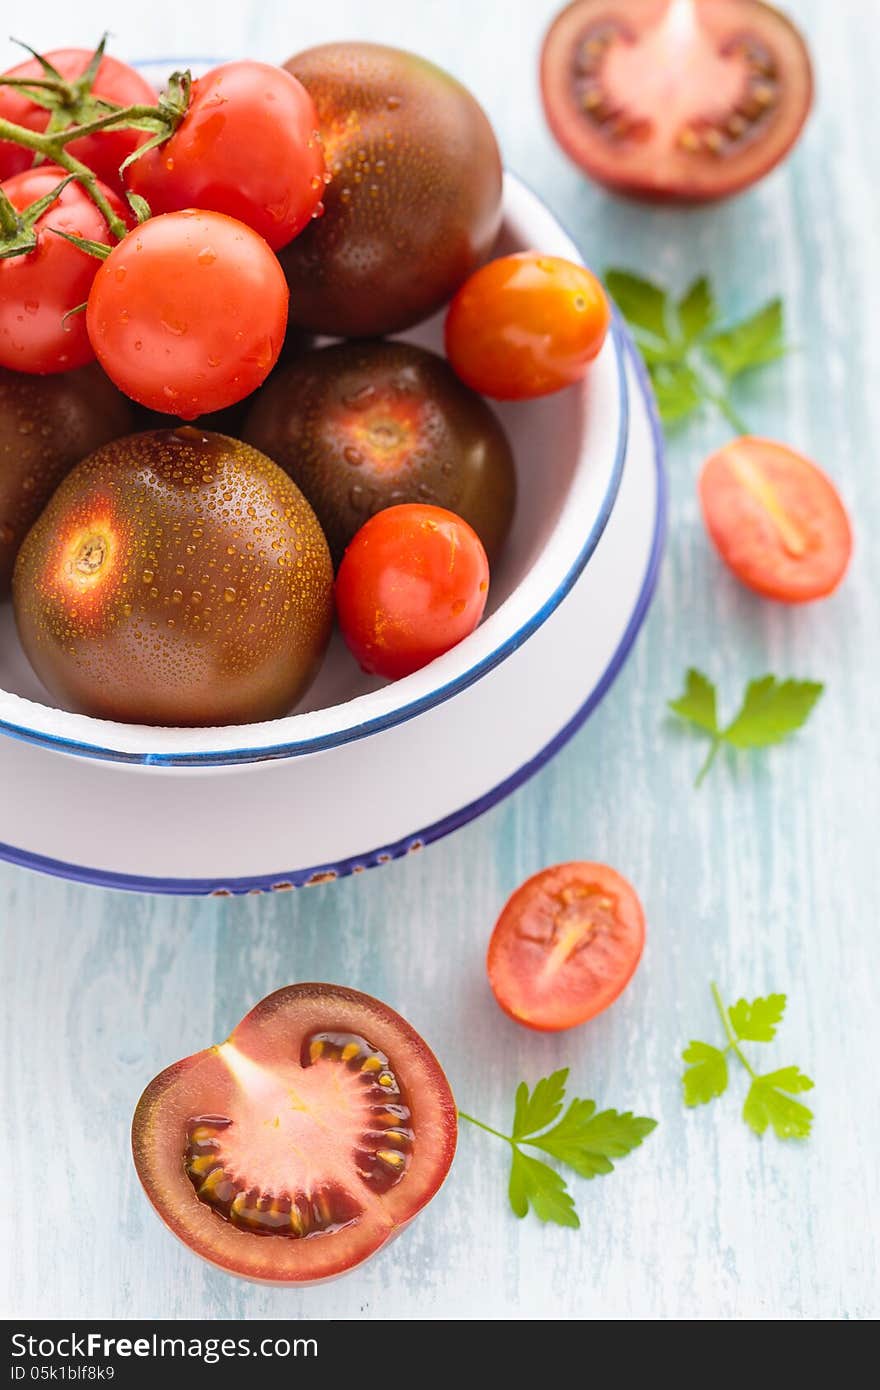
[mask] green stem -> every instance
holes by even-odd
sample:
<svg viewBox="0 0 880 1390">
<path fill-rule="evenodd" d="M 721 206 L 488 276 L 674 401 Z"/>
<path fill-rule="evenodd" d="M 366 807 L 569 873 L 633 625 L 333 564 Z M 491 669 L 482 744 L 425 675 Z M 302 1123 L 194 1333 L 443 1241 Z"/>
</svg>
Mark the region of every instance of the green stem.
<svg viewBox="0 0 880 1390">
<path fill-rule="evenodd" d="M 43 156 L 49 161 L 58 165 L 76 178 L 82 185 L 103 216 L 111 233 L 118 241 L 127 234 L 128 229 L 124 221 L 115 211 L 101 188 L 95 175 L 85 164 L 71 155 L 64 147 L 70 132 L 60 132 L 52 136 L 42 135 L 0 118 L 0 139 L 8 139 Z"/>
<path fill-rule="evenodd" d="M 756 1073 L 739 1047 L 737 1038 L 730 1022 L 729 1015 L 721 999 L 717 985 L 714 981 L 710 983 L 714 1001 L 729 1041 L 729 1046 L 733 1051 L 752 1079 L 756 1078 Z"/>
<path fill-rule="evenodd" d="M 19 228 L 19 223 L 17 211 L 2 188 L 0 186 L 0 233 L 10 236 L 15 236 Z"/>
<path fill-rule="evenodd" d="M 695 780 L 695 786 L 699 788 L 710 769 L 720 747 L 722 742 L 720 736 L 715 736 L 709 752 Z"/>
<path fill-rule="evenodd" d="M 41 78 L 17 78 L 6 76 L 0 76 L 0 86 L 6 86 L 18 88 L 44 88 L 56 92 L 64 97 L 68 101 L 73 101 L 73 93 L 69 84 L 61 80 L 47 77 Z"/>
<path fill-rule="evenodd" d="M 459 1110 L 457 1115 L 460 1119 L 465 1120 L 509 1144 L 514 1147 L 514 1142 L 512 1138 L 487 1125 L 481 1121 Z"/>
<path fill-rule="evenodd" d="M 750 431 L 748 425 L 738 413 L 726 396 L 709 390 L 704 387 L 706 397 L 713 404 L 732 427 L 740 435 L 748 435 Z"/>
<path fill-rule="evenodd" d="M 124 220 L 116 213 L 101 188 L 93 171 L 67 151 L 66 146 L 73 141 L 117 125 L 125 126 L 135 120 L 147 118 L 155 120 L 158 126 L 167 125 L 169 135 L 172 127 L 158 113 L 157 108 L 144 105 L 135 105 L 121 108 L 93 121 L 49 134 L 36 132 L 0 117 L 0 139 L 8 140 L 32 151 L 76 177 L 101 213 L 115 239 L 120 240 L 127 234 L 128 228 Z"/>
</svg>

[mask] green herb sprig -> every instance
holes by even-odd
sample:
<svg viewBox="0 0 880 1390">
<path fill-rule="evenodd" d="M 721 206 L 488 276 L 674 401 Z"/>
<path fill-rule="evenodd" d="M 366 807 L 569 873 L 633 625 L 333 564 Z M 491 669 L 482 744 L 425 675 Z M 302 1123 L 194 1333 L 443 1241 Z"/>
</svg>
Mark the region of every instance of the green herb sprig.
<svg viewBox="0 0 880 1390">
<path fill-rule="evenodd" d="M 784 337 L 783 302 L 776 297 L 747 318 L 727 327 L 718 329 L 719 312 L 710 282 L 705 275 L 695 280 L 678 301 L 663 287 L 623 269 L 609 269 L 605 275 L 606 285 L 631 329 L 650 373 L 663 423 L 674 426 L 708 403 L 719 411 L 739 435 L 750 431 L 731 401 L 731 387 L 743 374 L 777 360 L 789 350 Z"/>
<path fill-rule="evenodd" d="M 461 1111 L 458 1116 L 511 1146 L 512 1156 L 508 1192 L 511 1208 L 520 1219 L 531 1209 L 540 1220 L 578 1229 L 580 1221 L 565 1179 L 553 1166 L 523 1151 L 522 1144 L 538 1150 L 587 1179 L 614 1171 L 613 1159 L 619 1160 L 631 1152 L 656 1128 L 656 1120 L 610 1109 L 598 1112 L 595 1101 L 573 1098 L 561 1118 L 569 1069 L 565 1067 L 538 1081 L 531 1093 L 525 1081 L 516 1090 L 512 1133 L 508 1135 Z"/>
<path fill-rule="evenodd" d="M 716 686 L 700 671 L 691 667 L 686 673 L 684 693 L 676 699 L 668 702 L 668 709 L 711 738 L 712 742 L 707 756 L 695 780 L 695 786 L 700 786 L 722 745 L 740 749 L 756 749 L 778 743 L 803 726 L 823 692 L 824 686 L 818 682 L 789 679 L 781 681 L 771 674 L 749 682 L 739 711 L 726 727 L 721 728 L 718 723 Z"/>
<path fill-rule="evenodd" d="M 793 1096 L 813 1089 L 814 1082 L 794 1065 L 761 1074 L 756 1072 L 740 1046 L 744 1042 L 768 1043 L 774 1039 L 787 1003 L 785 994 L 774 994 L 748 1001 L 742 998 L 728 1008 L 723 1004 L 717 985 L 713 982 L 710 989 L 728 1041 L 723 1049 L 701 1041 L 691 1041 L 681 1056 L 687 1064 L 682 1076 L 685 1105 L 691 1108 L 705 1104 L 725 1093 L 729 1083 L 728 1056 L 733 1054 L 752 1079 L 742 1111 L 743 1121 L 761 1137 L 771 1125 L 778 1139 L 804 1139 L 810 1136 L 813 1113 Z"/>
</svg>

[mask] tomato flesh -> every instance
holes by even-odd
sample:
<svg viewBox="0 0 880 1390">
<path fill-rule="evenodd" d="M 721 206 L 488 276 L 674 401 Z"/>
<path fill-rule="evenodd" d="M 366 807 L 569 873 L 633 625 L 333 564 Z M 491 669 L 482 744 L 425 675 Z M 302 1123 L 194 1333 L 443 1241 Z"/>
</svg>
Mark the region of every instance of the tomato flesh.
<svg viewBox="0 0 880 1390">
<path fill-rule="evenodd" d="M 422 1209 L 441 1186 L 454 1156 L 457 1130 L 456 1104 L 438 1062 L 418 1034 L 393 1010 L 366 995 L 332 985 L 300 984 L 277 991 L 254 1008 L 224 1043 L 173 1065 L 151 1082 L 138 1104 L 133 1123 L 133 1154 L 139 1178 L 162 1219 L 194 1252 L 231 1273 L 266 1282 L 305 1283 L 344 1273 L 372 1255 Z"/>
<path fill-rule="evenodd" d="M 847 512 L 833 483 L 815 464 L 793 450 L 764 438 L 744 437 L 729 444 L 706 460 L 698 489 L 707 530 L 723 561 L 743 584 L 762 595 L 788 603 L 807 602 L 828 595 L 840 584 L 848 566 L 852 549 L 852 534 Z"/>
<path fill-rule="evenodd" d="M 572 862 L 545 869 L 525 882 L 509 899 L 497 922 L 490 941 L 487 964 L 490 985 L 501 1008 L 516 1021 L 539 1031 L 557 1031 L 581 1024 L 607 1008 L 621 993 L 636 969 L 644 946 L 645 924 L 641 904 L 631 885 L 610 867 L 592 862 Z"/>
<path fill-rule="evenodd" d="M 264 239 L 243 223 L 216 212 L 190 209 L 155 217 L 134 229 L 101 264 L 89 294 L 86 318 L 89 337 L 102 367 L 119 388 L 148 409 L 172 413 L 186 420 L 230 406 L 252 392 L 265 379 L 278 358 L 285 337 L 288 291 L 281 268 Z"/>
<path fill-rule="evenodd" d="M 800 133 L 813 100 L 810 55 L 797 28 L 784 16 L 761 0 L 575 0 L 552 24 L 545 39 L 541 68 L 542 92 L 550 129 L 569 156 L 600 183 L 630 195 L 672 201 L 704 201 L 726 196 L 761 178 L 786 155 Z"/>
<path fill-rule="evenodd" d="M 129 188 L 146 198 L 154 214 L 196 207 L 224 213 L 251 226 L 276 250 L 284 246 L 309 223 L 325 192 L 323 148 L 317 134 L 318 119 L 312 99 L 300 82 L 284 69 L 253 61 L 225 63 L 194 82 L 190 105 L 185 117 L 169 140 L 138 158 L 125 173 Z"/>
<path fill-rule="evenodd" d="M 418 504 L 402 504 L 380 511 L 361 527 L 345 552 L 336 581 L 337 614 L 344 638 L 364 670 L 395 680 L 412 673 L 455 646 L 474 630 L 482 617 L 489 590 L 489 568 L 485 550 L 475 531 L 457 515 L 442 508 Z"/>
<path fill-rule="evenodd" d="M 493 260 L 473 274 L 457 293 L 449 309 L 445 327 L 446 354 L 458 376 L 473 389 L 496 399 L 527 399 L 554 392 L 579 381 L 602 348 L 610 321 L 610 309 L 603 287 L 588 269 L 562 258 L 522 252 Z"/>
</svg>

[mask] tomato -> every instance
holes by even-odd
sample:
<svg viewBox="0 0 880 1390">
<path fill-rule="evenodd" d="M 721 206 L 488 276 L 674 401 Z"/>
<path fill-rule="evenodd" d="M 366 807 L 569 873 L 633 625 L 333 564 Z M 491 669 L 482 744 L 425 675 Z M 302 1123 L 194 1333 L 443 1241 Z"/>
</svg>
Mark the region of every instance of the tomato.
<svg viewBox="0 0 880 1390">
<path fill-rule="evenodd" d="M 288 713 L 317 672 L 332 628 L 332 564 L 323 534 L 305 498 L 281 469 L 247 444 L 188 426 L 119 438 L 92 453 L 67 475 L 22 543 L 12 579 L 15 614 L 22 645 L 41 681 L 63 704 L 96 717 L 143 724 L 205 726 L 273 719 Z"/>
<path fill-rule="evenodd" d="M 83 312 L 66 319 L 65 314 L 87 300 L 100 262 L 57 235 L 50 228 L 105 243 L 111 239 L 107 224 L 95 205 L 78 183 L 69 183 L 35 225 L 38 241 L 35 251 L 0 260 L 0 365 L 19 371 L 43 374 L 68 370 L 88 363 L 95 356 L 87 331 Z M 19 212 L 48 194 L 66 176 L 63 170 L 46 164 L 12 177 L 3 184 L 3 190 Z M 104 192 L 120 217 L 127 215 L 118 199 L 105 187 Z"/>
<path fill-rule="evenodd" d="M 813 81 L 809 53 L 801 34 L 786 17 L 760 0 L 576 0 L 554 20 L 545 39 L 541 63 L 542 94 L 548 123 L 563 149 L 591 177 L 614 190 L 634 196 L 678 202 L 706 201 L 727 196 L 754 183 L 784 158 L 800 134 L 811 106 Z"/>
<path fill-rule="evenodd" d="M 276 250 L 284 246 L 310 222 L 324 193 L 324 154 L 317 132 L 318 119 L 312 98 L 299 81 L 284 69 L 251 60 L 226 63 L 193 82 L 190 107 L 171 139 L 140 157 L 125 173 L 128 186 L 147 200 L 154 214 L 196 207 L 224 213 L 251 226 Z"/>
<path fill-rule="evenodd" d="M 151 218 L 118 244 L 99 268 L 88 300 L 87 323 L 90 340 L 105 371 L 121 389 L 145 407 L 189 419 L 224 408 L 250 394 L 266 377 L 278 358 L 285 337 L 288 291 L 281 268 L 266 242 L 245 224 L 213 211 L 188 210 Z"/>
<path fill-rule="evenodd" d="M 22 541 L 61 481 L 76 464 L 101 445 L 130 431 L 132 424 L 132 404 L 114 388 L 94 362 L 74 372 L 44 376 L 14 373 L 0 367 L 0 600 L 8 596 L 15 559 Z"/>
<path fill-rule="evenodd" d="M 743 436 L 709 457 L 700 476 L 699 491 L 706 528 L 723 561 L 743 584 L 762 595 L 788 603 L 806 602 L 829 595 L 841 582 L 852 553 L 852 535 L 848 515 L 834 484 L 815 464 L 789 448 L 766 439 Z"/>
<path fill-rule="evenodd" d="M 83 162 L 111 187 L 119 186 L 119 167 L 132 151 L 149 138 L 147 133 L 129 129 L 101 131 L 71 143 L 66 147 L 69 153 Z M 155 105 L 158 99 L 156 92 L 135 68 L 104 54 L 91 87 L 91 95 L 118 106 Z M 88 49 L 61 49 L 44 55 L 70 86 L 71 101 L 60 108 L 57 114 L 59 128 L 84 123 L 101 113 L 89 107 L 89 94 L 81 80 L 93 57 Z M 30 99 L 22 89 L 0 86 L 0 117 L 40 133 L 45 132 L 51 113 Z M 34 153 L 9 141 L 0 141 L 0 178 L 4 179 L 32 166 Z M 19 78 L 38 78 L 43 76 L 41 65 L 34 57 L 14 67 L 3 76 Z"/>
<path fill-rule="evenodd" d="M 276 373 L 256 397 L 244 426 L 243 436 L 282 466 L 302 489 L 317 513 L 336 563 L 367 517 L 388 506 L 418 500 L 445 507 L 474 526 L 493 564 L 510 529 L 515 504 L 516 478 L 512 452 L 504 431 L 487 403 L 459 381 L 444 359 L 413 344 L 394 340 L 368 340 L 329 345 L 306 353 Z"/>
<path fill-rule="evenodd" d="M 411 674 L 455 646 L 478 627 L 488 596 L 489 568 L 485 550 L 475 531 L 456 514 L 431 505 L 401 504 L 379 512 L 363 525 L 345 551 L 336 582 L 337 615 L 345 641 L 365 671 L 394 679 Z"/>
<path fill-rule="evenodd" d="M 170 1066 L 150 1083 L 137 1105 L 132 1128 L 134 1163 L 145 1192 L 165 1224 L 193 1251 L 223 1270 L 254 1280 L 289 1284 L 314 1282 L 354 1269 L 393 1237 L 432 1199 L 448 1173 L 456 1146 L 457 1114 L 450 1088 L 434 1055 L 413 1028 L 389 1007 L 359 992 L 329 984 L 298 984 L 276 991 L 254 1008 L 225 1041 Z"/>
<path fill-rule="evenodd" d="M 474 390 L 497 399 L 525 399 L 552 393 L 580 380 L 601 349 L 610 323 L 610 308 L 603 287 L 588 269 L 561 258 L 525 252 L 493 260 L 474 273 L 455 296 L 447 315 L 445 330 L 446 354 L 459 377 Z"/>
<path fill-rule="evenodd" d="M 339 337 L 372 337 L 400 332 L 437 312 L 490 252 L 500 227 L 502 211 L 502 167 L 497 142 L 487 117 L 471 93 L 454 78 L 419 55 L 371 42 L 325 43 L 292 57 L 284 66 L 305 85 L 315 102 L 331 180 L 324 199 L 325 210 L 281 256 L 291 289 L 291 319 L 310 331 Z"/>
<path fill-rule="evenodd" d="M 626 987 L 639 962 L 646 937 L 643 909 L 633 887 L 612 868 L 598 863 L 575 862 L 549 867 L 530 878 L 516 890 L 503 909 L 491 936 L 487 961 L 488 979 L 499 1006 L 514 1020 L 538 1031 L 556 1031 L 579 1025 L 606 1009 Z"/>
</svg>

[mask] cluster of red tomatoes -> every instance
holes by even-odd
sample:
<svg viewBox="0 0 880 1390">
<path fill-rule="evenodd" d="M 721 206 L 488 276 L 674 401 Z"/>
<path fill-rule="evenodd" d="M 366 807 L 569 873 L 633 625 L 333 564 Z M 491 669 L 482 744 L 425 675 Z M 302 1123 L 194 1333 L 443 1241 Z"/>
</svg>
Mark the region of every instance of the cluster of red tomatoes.
<svg viewBox="0 0 880 1390">
<path fill-rule="evenodd" d="M 1 579 L 15 567 L 13 593 L 22 643 L 44 684 L 70 706 L 107 717 L 157 723 L 225 723 L 274 717 L 291 709 L 318 667 L 336 611 L 346 641 L 366 670 L 393 679 L 413 672 L 467 636 L 483 617 L 493 563 L 514 514 L 515 474 L 504 431 L 482 397 L 522 400 L 577 382 L 602 346 L 610 317 L 604 291 L 584 267 L 530 252 L 488 261 L 501 220 L 502 166 L 491 124 L 470 93 L 444 72 L 405 52 L 366 44 L 331 44 L 300 54 L 283 67 L 248 61 L 230 62 L 195 80 L 177 73 L 160 99 L 137 71 L 106 55 L 66 49 L 23 64 L 0 79 L 0 236 L 0 442 L 4 410 L 39 418 L 48 435 L 71 400 L 45 385 L 62 372 L 104 411 L 87 431 L 89 459 L 53 442 L 0 483 Z M 446 307 L 445 358 L 387 338 Z M 98 368 L 135 408 L 109 411 Z M 315 348 L 314 334 L 358 342 Z M 43 388 L 20 386 L 23 374 L 41 378 Z"/>
</svg>

